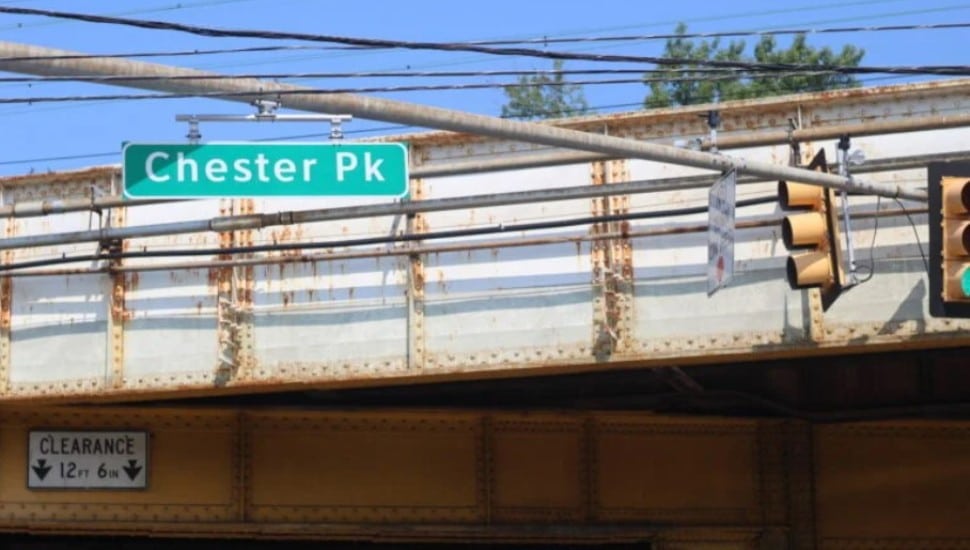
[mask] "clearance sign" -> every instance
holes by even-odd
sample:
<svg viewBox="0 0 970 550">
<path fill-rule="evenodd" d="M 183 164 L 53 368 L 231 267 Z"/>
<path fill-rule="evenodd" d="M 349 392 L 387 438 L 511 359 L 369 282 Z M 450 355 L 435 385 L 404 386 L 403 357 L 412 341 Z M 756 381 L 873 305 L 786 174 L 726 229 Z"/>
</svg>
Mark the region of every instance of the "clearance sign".
<svg viewBox="0 0 970 550">
<path fill-rule="evenodd" d="M 28 438 L 28 461 L 27 484 L 29 489 L 143 489 L 147 487 L 148 471 L 148 433 L 144 431 L 64 431 L 30 430 Z"/>
</svg>

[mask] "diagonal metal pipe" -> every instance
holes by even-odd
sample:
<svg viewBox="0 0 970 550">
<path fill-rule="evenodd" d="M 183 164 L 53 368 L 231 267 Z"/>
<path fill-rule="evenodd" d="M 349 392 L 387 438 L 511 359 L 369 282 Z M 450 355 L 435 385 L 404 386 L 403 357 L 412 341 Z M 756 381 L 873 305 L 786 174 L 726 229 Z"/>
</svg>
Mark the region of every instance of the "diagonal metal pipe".
<svg viewBox="0 0 970 550">
<path fill-rule="evenodd" d="M 221 99 L 248 102 L 258 99 L 276 99 L 286 93 L 286 107 L 310 112 L 345 113 L 362 118 L 462 132 L 610 155 L 663 162 L 722 172 L 735 169 L 742 173 L 774 179 L 790 180 L 856 192 L 923 201 L 928 200 L 925 191 L 907 189 L 895 184 L 879 184 L 831 174 L 691 150 L 533 123 L 508 120 L 388 99 L 337 93 L 316 93 L 307 87 L 244 78 L 191 80 L 190 76 L 211 76 L 215 73 L 137 61 L 108 58 L 68 59 L 49 59 L 53 56 L 81 55 L 77 52 L 0 41 L 0 58 L 17 58 L 22 60 L 0 62 L 0 71 L 48 76 L 75 76 L 82 82 L 85 76 L 157 76 L 159 80 L 117 81 L 120 86 L 170 93 L 207 95 L 220 94 L 235 94 Z M 179 80 L 165 80 L 177 76 Z"/>
<path fill-rule="evenodd" d="M 412 178 L 432 178 L 508 170 L 523 169 L 589 162 L 617 157 L 606 156 L 594 153 L 571 151 L 552 151 L 492 159 L 447 162 L 418 166 L 409 170 Z M 852 172 L 858 174 L 891 170 L 898 170 L 925 167 L 927 163 L 970 159 L 970 151 L 954 151 L 950 152 L 870 160 L 860 166 L 853 167 Z M 852 131 L 843 131 L 832 135 L 836 136 L 847 134 L 852 136 L 862 135 Z M 733 142 L 723 146 L 720 139 L 718 145 L 721 149 L 735 146 Z M 711 180 L 709 175 L 688 177 L 702 177 L 709 185 Z M 927 125 L 921 129 L 937 129 L 941 126 Z M 770 181 L 770 179 L 761 177 L 757 181 Z M 970 126 L 970 116 L 968 116 L 965 125 Z M 769 144 L 783 143 L 787 141 L 777 141 Z M 830 164 L 830 169 L 838 165 Z M 846 126 L 841 129 L 852 130 Z"/>
</svg>

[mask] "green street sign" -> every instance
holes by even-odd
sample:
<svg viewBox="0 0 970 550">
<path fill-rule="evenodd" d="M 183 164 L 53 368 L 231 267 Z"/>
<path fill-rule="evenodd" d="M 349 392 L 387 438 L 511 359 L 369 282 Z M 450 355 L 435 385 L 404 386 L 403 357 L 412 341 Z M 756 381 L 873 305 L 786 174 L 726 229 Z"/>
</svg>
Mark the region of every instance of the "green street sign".
<svg viewBox="0 0 970 550">
<path fill-rule="evenodd" d="M 408 191 L 407 147 L 399 143 L 240 143 L 168 144 L 141 144 L 131 143 L 123 148 L 123 183 L 125 196 L 132 199 L 191 198 L 352 196 L 380 196 L 403 197 Z"/>
</svg>

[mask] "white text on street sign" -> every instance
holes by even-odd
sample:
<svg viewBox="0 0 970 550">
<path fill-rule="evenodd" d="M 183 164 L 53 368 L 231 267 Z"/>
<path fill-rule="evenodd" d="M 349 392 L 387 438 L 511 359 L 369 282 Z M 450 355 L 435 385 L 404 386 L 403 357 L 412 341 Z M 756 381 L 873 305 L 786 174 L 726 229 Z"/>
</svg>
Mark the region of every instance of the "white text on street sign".
<svg viewBox="0 0 970 550">
<path fill-rule="evenodd" d="M 143 489 L 147 487 L 148 469 L 148 433 L 144 431 L 84 431 L 30 430 L 28 438 L 27 486 L 31 489 Z"/>
</svg>

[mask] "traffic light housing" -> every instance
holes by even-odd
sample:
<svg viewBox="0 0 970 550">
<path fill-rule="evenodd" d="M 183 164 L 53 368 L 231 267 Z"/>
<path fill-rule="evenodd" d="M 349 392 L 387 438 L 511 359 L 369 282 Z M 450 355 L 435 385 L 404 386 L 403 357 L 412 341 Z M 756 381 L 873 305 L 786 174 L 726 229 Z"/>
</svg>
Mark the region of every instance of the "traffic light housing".
<svg viewBox="0 0 970 550">
<path fill-rule="evenodd" d="M 970 317 L 970 162 L 939 162 L 928 164 L 929 234 L 930 248 L 929 271 L 930 314 L 935 317 Z"/>
<path fill-rule="evenodd" d="M 835 202 L 834 190 L 819 186 L 794 182 L 780 181 L 778 185 L 778 198 L 782 210 L 801 210 L 785 217 L 782 223 L 782 240 L 788 250 L 803 250 L 788 257 L 786 264 L 786 276 L 792 289 L 820 288 L 823 310 L 827 310 L 845 287 L 845 282 L 840 241 L 839 220 Z M 823 172 L 828 171 L 824 150 L 820 150 L 806 168 Z"/>
</svg>

